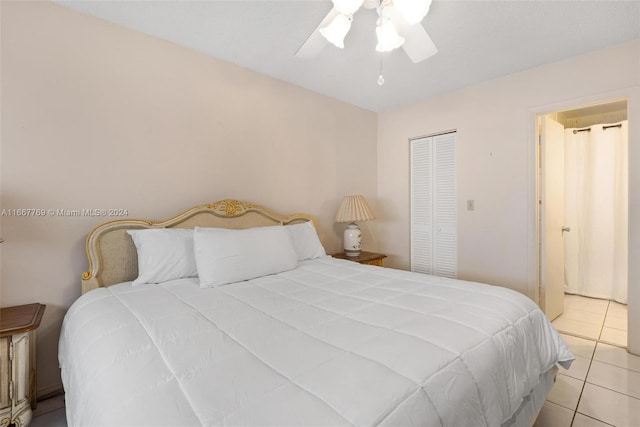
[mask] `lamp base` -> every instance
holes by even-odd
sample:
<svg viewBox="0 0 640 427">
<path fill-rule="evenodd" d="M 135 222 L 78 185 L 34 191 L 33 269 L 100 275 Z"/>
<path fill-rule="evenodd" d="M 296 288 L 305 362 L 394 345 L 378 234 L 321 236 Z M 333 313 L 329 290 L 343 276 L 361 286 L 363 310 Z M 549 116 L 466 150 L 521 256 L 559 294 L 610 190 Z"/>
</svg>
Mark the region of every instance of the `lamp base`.
<svg viewBox="0 0 640 427">
<path fill-rule="evenodd" d="M 344 250 L 345 254 L 349 257 L 356 257 L 360 255 L 361 251 L 362 238 L 362 234 L 357 224 L 354 222 L 348 225 L 344 232 Z"/>
</svg>

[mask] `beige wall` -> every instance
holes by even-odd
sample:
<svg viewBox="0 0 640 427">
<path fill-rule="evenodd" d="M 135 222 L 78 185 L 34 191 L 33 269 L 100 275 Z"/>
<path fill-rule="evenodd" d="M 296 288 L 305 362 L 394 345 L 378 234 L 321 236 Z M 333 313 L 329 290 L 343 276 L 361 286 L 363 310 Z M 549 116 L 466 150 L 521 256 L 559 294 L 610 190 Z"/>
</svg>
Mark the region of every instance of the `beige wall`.
<svg viewBox="0 0 640 427">
<path fill-rule="evenodd" d="M 390 256 L 387 266 L 409 268 L 410 261 L 409 220 L 409 138 L 457 129 L 458 205 L 458 251 L 459 277 L 509 287 L 534 298 L 536 293 L 535 164 L 535 113 L 556 111 L 616 99 L 628 99 L 630 128 L 630 223 L 629 260 L 640 259 L 640 165 L 636 164 L 640 158 L 640 39 L 568 60 L 533 69 L 429 99 L 407 107 L 380 114 L 378 122 L 378 158 L 385 160 L 378 163 L 378 204 L 389 207 L 383 219 L 377 222 L 379 245 Z M 630 325 L 637 325 L 630 333 L 629 342 L 633 352 L 640 353 L 640 264 L 630 261 L 629 282 Z M 467 199 L 475 199 L 475 211 L 466 211 Z"/>
<path fill-rule="evenodd" d="M 193 205 L 230 197 L 259 203 L 282 212 L 310 212 L 318 217 L 320 236 L 328 251 L 340 249 L 342 225 L 333 226 L 333 216 L 343 194 L 362 193 L 376 206 L 376 114 L 113 25 L 48 3 L 1 1 L 1 115 L 1 202 L 3 208 L 81 209 L 86 208 L 128 208 L 129 217 L 165 218 Z M 57 341 L 64 312 L 80 293 L 80 275 L 86 268 L 83 239 L 92 227 L 108 219 L 85 217 L 4 217 L 0 220 L 6 243 L 2 245 L 0 305 L 7 306 L 38 301 L 48 306 L 38 334 L 39 391 L 46 394 L 60 386 L 57 362 Z M 359 155 L 357 168 L 350 166 L 349 157 Z"/>
</svg>

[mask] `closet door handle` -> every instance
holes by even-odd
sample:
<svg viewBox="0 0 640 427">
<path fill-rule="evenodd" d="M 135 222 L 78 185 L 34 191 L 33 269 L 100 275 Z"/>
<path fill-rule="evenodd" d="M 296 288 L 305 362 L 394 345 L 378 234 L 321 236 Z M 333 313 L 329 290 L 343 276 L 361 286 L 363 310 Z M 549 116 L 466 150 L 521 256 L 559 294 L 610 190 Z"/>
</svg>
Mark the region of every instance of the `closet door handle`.
<svg viewBox="0 0 640 427">
<path fill-rule="evenodd" d="M 569 227 L 564 226 L 563 228 L 562 226 L 562 230 L 563 234 L 565 232 L 570 232 L 571 230 L 571 228 Z"/>
</svg>

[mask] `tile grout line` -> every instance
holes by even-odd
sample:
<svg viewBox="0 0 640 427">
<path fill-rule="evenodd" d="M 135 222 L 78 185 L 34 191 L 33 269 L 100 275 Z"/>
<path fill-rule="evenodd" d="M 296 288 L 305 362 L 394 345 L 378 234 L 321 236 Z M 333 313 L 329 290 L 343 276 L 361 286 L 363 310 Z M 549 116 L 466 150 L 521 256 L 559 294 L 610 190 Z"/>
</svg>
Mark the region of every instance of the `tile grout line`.
<svg viewBox="0 0 640 427">
<path fill-rule="evenodd" d="M 606 361 L 599 360 L 594 358 L 593 360 L 594 360 L 601 364 L 611 367 L 620 369 L 634 373 L 640 374 L 640 371 L 635 370 L 630 368 L 626 368 Z M 602 344 L 609 345 L 608 343 L 602 342 Z M 617 348 L 621 348 L 623 347 L 619 347 Z M 616 346 L 611 346 L 614 347 Z M 589 383 L 592 384 L 594 383 Z M 598 384 L 593 384 L 596 385 Z M 607 387 L 602 387 L 605 388 Z"/>
<path fill-rule="evenodd" d="M 607 306 L 600 330 L 600 334 L 599 334 L 592 351 L 588 366 L 579 396 L 574 413 L 573 414 L 570 426 L 573 426 L 575 419 L 576 415 L 578 412 L 579 405 L 587 383 L 587 379 L 594 359 L 595 354 L 599 341 L 601 335 L 606 321 L 606 317 L 608 310 L 610 302 L 611 301 L 607 301 Z"/>
<path fill-rule="evenodd" d="M 576 414 L 578 414 L 578 408 L 587 383 L 593 386 L 597 387 L 634 399 L 640 400 L 638 398 L 604 386 L 592 383 L 587 381 L 590 370 L 595 359 L 595 354 L 599 344 L 602 343 L 607 344 L 600 340 L 605 324 L 611 302 L 610 299 L 607 304 L 607 309 L 605 310 L 605 314 L 599 337 L 595 342 L 595 345 L 590 358 L 589 364 L 578 400 L 570 425 L 572 426 L 575 421 Z M 607 425 L 611 425 L 604 421 L 596 418 L 592 416 L 580 413 L 582 415 Z M 604 362 L 598 362 L 605 364 L 621 369 L 632 371 L 632 370 L 624 368 Z"/>
<path fill-rule="evenodd" d="M 640 398 L 624 393 L 618 390 L 617 390 L 594 383 L 588 382 L 592 386 L 600 388 L 604 390 L 607 390 L 619 395 L 630 398 L 631 399 L 640 401 Z"/>
<path fill-rule="evenodd" d="M 597 341 L 600 342 L 602 335 L 605 326 L 606 320 L 611 302 L 612 301 L 608 300 L 607 305 L 607 307 L 605 311 L 603 321 Z"/>
<path fill-rule="evenodd" d="M 564 334 L 605 344 L 626 349 L 627 349 L 628 344 L 623 344 L 613 341 L 604 340 L 601 338 L 606 326 L 606 321 L 609 314 L 609 309 L 614 302 L 616 301 L 610 300 L 580 296 L 580 298 L 601 300 L 602 301 L 606 301 L 607 305 L 604 311 L 603 320 L 600 330 L 597 337 L 593 337 L 586 334 L 582 334 L 577 332 L 569 331 L 564 328 L 560 329 L 554 323 L 556 319 L 551 322 L 558 332 Z M 583 324 L 588 323 L 581 320 L 573 319 L 566 319 Z M 611 328 L 628 334 L 627 330 L 615 328 Z M 594 311 L 592 312 L 587 312 L 593 315 L 600 314 Z M 557 318 L 559 319 L 563 316 L 562 314 Z M 573 294 L 564 294 L 568 296 Z M 564 309 L 566 310 L 566 301 Z"/>
<path fill-rule="evenodd" d="M 574 332 L 568 332 L 570 331 L 555 329 L 558 333 L 586 340 L 604 344 L 615 347 L 627 350 L 627 346 L 617 343 L 610 341 L 605 341 L 584 335 L 579 334 Z"/>
</svg>

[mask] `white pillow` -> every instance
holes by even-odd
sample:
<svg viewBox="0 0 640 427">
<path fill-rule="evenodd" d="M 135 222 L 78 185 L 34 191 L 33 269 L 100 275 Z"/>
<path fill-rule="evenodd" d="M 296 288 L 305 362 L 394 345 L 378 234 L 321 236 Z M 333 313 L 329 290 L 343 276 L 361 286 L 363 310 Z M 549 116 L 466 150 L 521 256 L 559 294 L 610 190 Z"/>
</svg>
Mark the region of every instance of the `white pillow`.
<svg viewBox="0 0 640 427">
<path fill-rule="evenodd" d="M 194 231 L 194 250 L 198 273 L 201 287 L 217 286 L 250 279 L 293 269 L 297 264 L 297 257 L 287 231 L 281 226 L 268 226 L 239 230 L 196 227 Z"/>
<path fill-rule="evenodd" d="M 298 261 L 326 256 L 325 250 L 320 241 L 315 228 L 310 220 L 303 223 L 285 226 L 285 228 L 289 233 Z"/>
<path fill-rule="evenodd" d="M 165 282 L 169 280 L 198 276 L 193 247 L 193 230 L 187 229 L 142 229 L 140 230 L 126 230 L 132 238 L 137 250 L 138 260 L 138 277 L 133 281 L 133 285 Z"/>
</svg>

